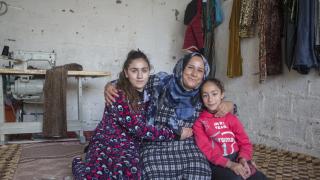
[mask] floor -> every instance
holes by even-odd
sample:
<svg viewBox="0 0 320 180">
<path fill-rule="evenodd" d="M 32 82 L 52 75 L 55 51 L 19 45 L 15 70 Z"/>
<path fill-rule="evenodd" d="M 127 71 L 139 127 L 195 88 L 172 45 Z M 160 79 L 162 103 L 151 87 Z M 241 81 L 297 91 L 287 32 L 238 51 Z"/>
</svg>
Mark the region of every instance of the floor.
<svg viewBox="0 0 320 180">
<path fill-rule="evenodd" d="M 72 159 L 77 156 L 82 156 L 83 152 L 84 145 L 78 144 L 80 143 L 75 141 L 73 142 L 64 142 L 44 143 L 40 143 L 26 144 L 22 145 L 22 150 L 20 160 L 18 166 L 14 175 L 13 179 L 18 180 L 70 180 L 74 178 L 72 178 L 71 165 Z"/>
<path fill-rule="evenodd" d="M 49 142 L 24 144 L 0 145 L 0 180 L 10 180 L 12 179 L 17 180 L 69 180 L 73 179 L 71 168 L 72 159 L 77 156 L 83 156 L 83 150 L 85 145 L 79 143 L 79 141 L 69 141 L 65 142 Z M 320 159 L 318 158 L 299 153 L 289 152 L 284 150 L 276 149 L 262 145 L 254 145 L 254 159 L 259 169 L 266 174 L 269 179 L 277 179 L 281 180 L 288 179 L 319 179 L 320 175 Z M 2 178 L 6 176 L 11 178 Z"/>
</svg>

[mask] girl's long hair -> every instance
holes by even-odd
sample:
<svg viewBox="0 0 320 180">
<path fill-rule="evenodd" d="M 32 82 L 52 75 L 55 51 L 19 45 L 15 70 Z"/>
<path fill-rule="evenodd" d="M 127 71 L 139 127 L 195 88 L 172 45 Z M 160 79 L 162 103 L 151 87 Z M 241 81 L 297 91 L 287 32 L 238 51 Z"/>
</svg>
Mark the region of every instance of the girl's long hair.
<svg viewBox="0 0 320 180">
<path fill-rule="evenodd" d="M 137 50 L 131 50 L 128 54 L 126 60 L 123 65 L 122 70 L 119 74 L 119 79 L 117 83 L 117 88 L 121 89 L 125 94 L 128 99 L 129 103 L 133 109 L 134 110 L 136 110 L 138 104 L 137 104 L 140 99 L 139 95 L 137 91 L 132 85 L 128 79 L 125 75 L 125 71 L 128 71 L 129 65 L 135 60 L 141 58 L 148 64 L 150 70 L 150 68 L 151 68 L 149 60 L 145 54 L 141 51 L 139 49 Z"/>
</svg>

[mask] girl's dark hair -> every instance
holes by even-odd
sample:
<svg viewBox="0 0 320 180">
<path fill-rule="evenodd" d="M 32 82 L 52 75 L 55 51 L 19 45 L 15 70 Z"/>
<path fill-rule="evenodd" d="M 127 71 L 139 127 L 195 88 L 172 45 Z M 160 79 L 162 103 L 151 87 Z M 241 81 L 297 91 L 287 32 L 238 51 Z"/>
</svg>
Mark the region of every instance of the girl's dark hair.
<svg viewBox="0 0 320 180">
<path fill-rule="evenodd" d="M 139 49 L 137 50 L 131 50 L 128 54 L 126 60 L 123 65 L 122 70 L 119 74 L 119 79 L 117 83 L 117 88 L 121 89 L 125 94 L 129 101 L 129 102 L 134 110 L 135 108 L 135 107 L 140 98 L 138 93 L 136 90 L 129 81 L 127 77 L 125 75 L 125 71 L 127 71 L 129 67 L 130 64 L 135 60 L 141 58 L 148 64 L 149 69 L 151 69 L 151 66 L 149 60 L 145 54 L 141 51 Z"/>
<path fill-rule="evenodd" d="M 216 78 L 210 78 L 206 80 L 205 80 L 202 85 L 201 88 L 201 94 L 203 91 L 203 87 L 205 84 L 210 82 L 213 83 L 220 89 L 221 93 L 225 93 L 223 92 L 225 91 L 223 83 L 218 79 Z"/>
</svg>

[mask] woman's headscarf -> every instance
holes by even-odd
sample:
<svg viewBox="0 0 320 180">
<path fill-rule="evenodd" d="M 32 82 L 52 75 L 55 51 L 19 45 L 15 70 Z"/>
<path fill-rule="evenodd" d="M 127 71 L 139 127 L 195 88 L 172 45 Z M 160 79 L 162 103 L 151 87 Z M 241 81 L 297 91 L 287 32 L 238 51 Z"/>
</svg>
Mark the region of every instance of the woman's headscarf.
<svg viewBox="0 0 320 180">
<path fill-rule="evenodd" d="M 183 69 L 190 60 L 192 57 L 197 56 L 201 57 L 204 63 L 204 80 L 208 77 L 210 72 L 210 68 L 208 63 L 205 57 L 199 53 L 195 52 L 194 52 L 186 55 L 177 62 L 173 70 L 173 74 L 177 82 L 179 82 L 180 86 L 183 86 L 182 81 Z M 200 89 L 198 88 L 197 88 L 198 90 Z"/>
<path fill-rule="evenodd" d="M 204 63 L 204 74 L 203 81 L 208 77 L 210 70 L 209 65 L 206 59 L 199 53 L 195 52 L 186 55 L 178 61 L 174 68 L 173 73 L 173 77 L 169 80 L 168 84 L 165 89 L 164 93 L 161 100 L 159 101 L 163 101 L 163 104 L 170 107 L 175 109 L 175 117 L 170 117 L 169 123 L 173 128 L 177 128 L 177 121 L 181 120 L 186 121 L 192 122 L 197 118 L 193 116 L 197 113 L 195 113 L 195 106 L 200 100 L 199 94 L 199 90 L 200 84 L 197 88 L 187 91 L 183 86 L 182 75 L 183 77 L 183 69 L 193 56 L 197 56 L 201 57 Z"/>
</svg>

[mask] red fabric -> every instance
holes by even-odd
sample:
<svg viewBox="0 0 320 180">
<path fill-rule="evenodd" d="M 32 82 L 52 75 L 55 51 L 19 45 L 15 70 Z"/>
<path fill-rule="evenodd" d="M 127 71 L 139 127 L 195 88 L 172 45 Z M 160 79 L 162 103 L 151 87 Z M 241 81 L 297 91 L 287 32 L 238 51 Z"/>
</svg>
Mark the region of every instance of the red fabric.
<svg viewBox="0 0 320 180">
<path fill-rule="evenodd" d="M 184 40 L 183 49 L 192 50 L 196 49 L 199 50 L 203 48 L 204 48 L 204 34 L 202 28 L 202 4 L 201 0 L 198 0 L 197 5 L 197 13 L 190 23 L 187 27 Z"/>
<path fill-rule="evenodd" d="M 193 127 L 196 143 L 200 149 L 211 163 L 225 167 L 228 161 L 224 156 L 238 152 L 238 158 L 242 157 L 247 160 L 251 160 L 253 151 L 252 145 L 247 134 L 244 129 L 240 121 L 237 117 L 230 113 L 228 113 L 225 117 L 217 118 L 210 113 L 204 110 L 194 124 Z"/>
</svg>

